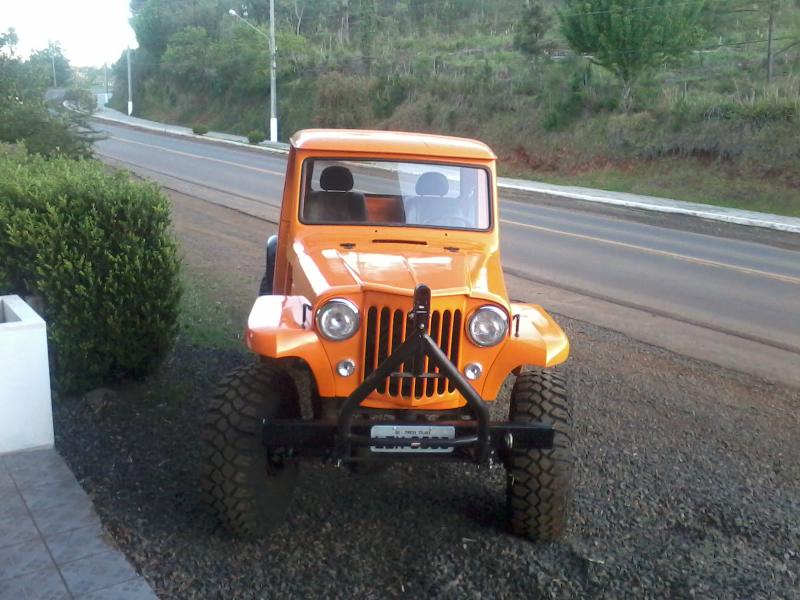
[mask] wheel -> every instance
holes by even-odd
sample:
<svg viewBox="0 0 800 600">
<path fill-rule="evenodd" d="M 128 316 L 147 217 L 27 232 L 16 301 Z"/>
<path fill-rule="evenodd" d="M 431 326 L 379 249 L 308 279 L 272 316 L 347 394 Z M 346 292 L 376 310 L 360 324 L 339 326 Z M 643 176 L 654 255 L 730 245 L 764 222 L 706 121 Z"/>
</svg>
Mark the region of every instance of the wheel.
<svg viewBox="0 0 800 600">
<path fill-rule="evenodd" d="M 360 461 L 349 463 L 349 467 L 350 471 L 353 475 L 365 477 L 376 475 L 387 471 L 391 465 L 391 463 L 387 461 L 381 461 L 375 460 L 373 461 Z M 357 448 L 355 451 L 356 455 L 365 456 L 369 455 L 368 449 L 364 448 Z"/>
<path fill-rule="evenodd" d="M 204 500 L 226 528 L 243 537 L 262 537 L 282 523 L 293 493 L 298 472 L 297 463 L 273 456 L 269 458 L 262 444 L 261 429 L 263 419 L 268 417 L 299 418 L 299 402 L 296 388 L 290 376 L 281 370 L 258 362 L 236 369 L 222 380 L 211 400 L 206 416 L 202 439 L 202 453 L 201 492 Z"/>
<path fill-rule="evenodd" d="M 273 285 L 272 281 L 269 277 L 268 271 L 265 273 L 261 280 L 259 287 L 259 296 L 270 295 L 272 294 Z"/>
<path fill-rule="evenodd" d="M 259 296 L 270 295 L 273 293 L 273 286 L 278 239 L 277 235 L 273 235 L 268 238 L 266 245 L 266 250 L 265 273 L 261 280 L 259 288 Z"/>
<path fill-rule="evenodd" d="M 554 431 L 553 448 L 548 450 L 524 450 L 512 451 L 507 462 L 507 498 L 512 532 L 537 542 L 552 540 L 561 536 L 565 528 L 571 495 L 572 451 L 572 423 L 564 376 L 560 372 L 552 370 L 531 370 L 519 374 L 512 391 L 510 402 L 510 419 L 518 423 L 543 422 L 552 424 Z"/>
</svg>

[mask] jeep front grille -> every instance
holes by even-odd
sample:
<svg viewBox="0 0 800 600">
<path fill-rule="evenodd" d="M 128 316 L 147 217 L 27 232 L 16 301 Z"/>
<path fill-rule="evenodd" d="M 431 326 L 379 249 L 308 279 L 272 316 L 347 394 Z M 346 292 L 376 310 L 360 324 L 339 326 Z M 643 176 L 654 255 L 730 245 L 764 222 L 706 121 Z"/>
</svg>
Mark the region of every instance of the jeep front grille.
<svg viewBox="0 0 800 600">
<path fill-rule="evenodd" d="M 363 378 L 371 373 L 407 338 L 407 309 L 387 306 L 370 306 L 366 312 L 363 360 Z M 404 398 L 409 400 L 448 396 L 458 393 L 449 379 L 445 378 L 399 377 L 389 377 L 378 385 L 372 397 L 395 398 Z M 429 334 L 453 363 L 458 366 L 462 332 L 462 311 L 458 309 L 438 310 L 434 308 L 431 313 Z M 438 369 L 425 357 L 424 373 L 437 373 Z M 403 364 L 398 368 L 398 372 L 411 372 L 411 364 Z"/>
</svg>

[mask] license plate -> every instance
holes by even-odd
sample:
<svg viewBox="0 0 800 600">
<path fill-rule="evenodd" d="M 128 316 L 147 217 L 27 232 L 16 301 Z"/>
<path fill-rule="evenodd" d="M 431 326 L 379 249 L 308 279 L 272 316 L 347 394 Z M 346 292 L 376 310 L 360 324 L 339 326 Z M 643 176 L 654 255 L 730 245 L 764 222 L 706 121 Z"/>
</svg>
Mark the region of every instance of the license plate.
<svg viewBox="0 0 800 600">
<path fill-rule="evenodd" d="M 427 444 L 425 447 L 401 446 L 370 447 L 372 452 L 410 453 L 452 453 L 454 448 L 437 447 L 428 440 L 450 440 L 455 438 L 455 427 L 451 426 L 421 425 L 396 426 L 390 425 L 374 425 L 371 429 L 371 438 L 375 440 L 388 441 L 395 439 L 416 439 Z"/>
</svg>

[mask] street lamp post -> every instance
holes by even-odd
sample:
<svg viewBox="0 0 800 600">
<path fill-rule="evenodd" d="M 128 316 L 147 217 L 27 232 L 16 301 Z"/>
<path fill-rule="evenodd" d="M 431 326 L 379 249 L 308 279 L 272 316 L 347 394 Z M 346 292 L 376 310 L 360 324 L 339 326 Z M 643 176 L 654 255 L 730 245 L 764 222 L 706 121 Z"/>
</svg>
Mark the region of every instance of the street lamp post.
<svg viewBox="0 0 800 600">
<path fill-rule="evenodd" d="M 127 102 L 128 115 L 131 116 L 133 111 L 132 85 L 131 62 L 131 58 L 130 47 L 128 47 L 126 55 L 127 57 L 127 72 L 128 94 L 128 104 Z"/>
<path fill-rule="evenodd" d="M 238 14 L 233 8 L 228 11 L 230 15 L 237 18 L 261 35 L 268 38 L 270 58 L 270 106 L 269 119 L 267 125 L 269 132 L 271 142 L 278 142 L 277 96 L 276 85 L 276 51 L 274 21 L 274 0 L 270 0 L 270 32 L 268 36 L 262 31 L 253 25 L 246 19 Z"/>
</svg>

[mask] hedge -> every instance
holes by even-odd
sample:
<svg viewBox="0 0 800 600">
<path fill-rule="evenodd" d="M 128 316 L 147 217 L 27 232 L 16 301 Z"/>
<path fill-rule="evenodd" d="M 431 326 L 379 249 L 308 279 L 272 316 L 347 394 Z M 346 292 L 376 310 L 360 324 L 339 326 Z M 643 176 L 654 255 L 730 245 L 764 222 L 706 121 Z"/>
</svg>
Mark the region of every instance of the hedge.
<svg viewBox="0 0 800 600">
<path fill-rule="evenodd" d="M 248 133 L 248 139 L 249 143 L 255 145 L 259 144 L 264 141 L 266 138 L 263 132 L 259 130 L 253 130 Z"/>
<path fill-rule="evenodd" d="M 98 162 L 60 158 L 49 160 L 0 147 L 0 293 L 39 294 L 44 301 L 55 385 L 63 392 L 76 393 L 125 378 L 143 376 L 156 367 L 167 353 L 176 334 L 180 295 L 178 249 L 172 236 L 168 201 L 155 185 L 136 182 L 126 173 L 111 174 Z"/>
</svg>

